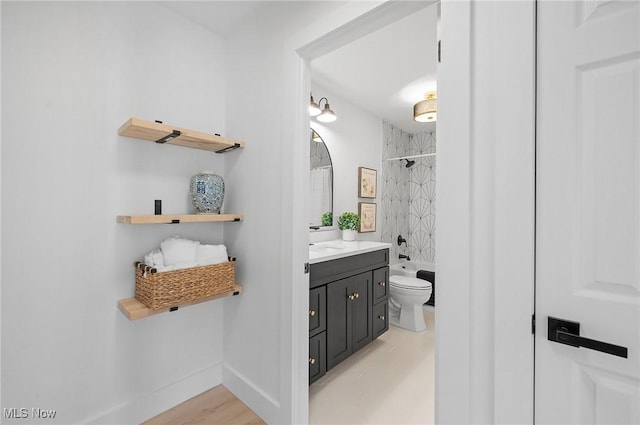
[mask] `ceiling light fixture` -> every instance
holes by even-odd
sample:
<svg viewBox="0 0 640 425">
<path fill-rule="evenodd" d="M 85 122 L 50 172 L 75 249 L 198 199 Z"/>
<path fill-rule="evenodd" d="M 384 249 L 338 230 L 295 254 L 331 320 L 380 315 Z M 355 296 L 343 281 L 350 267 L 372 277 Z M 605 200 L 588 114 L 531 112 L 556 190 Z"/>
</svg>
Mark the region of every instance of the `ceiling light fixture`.
<svg viewBox="0 0 640 425">
<path fill-rule="evenodd" d="M 322 111 L 320 107 L 317 103 L 315 103 L 312 94 L 310 97 L 309 112 L 310 116 L 315 117 L 313 116 L 318 116 Z"/>
<path fill-rule="evenodd" d="M 425 95 L 425 99 L 419 102 L 414 105 L 414 121 L 419 122 L 435 122 L 437 118 L 437 99 L 436 92 L 426 92 Z"/>
</svg>

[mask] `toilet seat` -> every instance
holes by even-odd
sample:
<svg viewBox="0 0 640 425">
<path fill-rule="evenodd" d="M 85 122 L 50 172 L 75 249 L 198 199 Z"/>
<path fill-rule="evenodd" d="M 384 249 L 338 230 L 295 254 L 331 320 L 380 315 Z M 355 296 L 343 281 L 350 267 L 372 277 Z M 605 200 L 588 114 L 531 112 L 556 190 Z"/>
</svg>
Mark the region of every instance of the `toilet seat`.
<svg viewBox="0 0 640 425">
<path fill-rule="evenodd" d="M 417 290 L 431 290 L 432 286 L 431 282 L 413 277 L 404 276 L 400 275 L 391 275 L 389 281 L 390 286 L 400 289 Z"/>
</svg>

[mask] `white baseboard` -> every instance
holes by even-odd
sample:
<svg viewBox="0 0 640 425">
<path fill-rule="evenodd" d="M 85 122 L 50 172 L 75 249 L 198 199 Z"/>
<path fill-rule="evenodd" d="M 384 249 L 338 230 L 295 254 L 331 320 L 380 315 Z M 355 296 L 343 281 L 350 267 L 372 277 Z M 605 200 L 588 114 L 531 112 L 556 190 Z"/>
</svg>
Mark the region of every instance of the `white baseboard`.
<svg viewBox="0 0 640 425">
<path fill-rule="evenodd" d="M 224 365 L 222 369 L 222 381 L 223 385 L 244 403 L 263 420 L 268 423 L 280 423 L 280 419 L 281 415 L 279 402 L 275 400 L 235 370 L 227 365 Z"/>
<path fill-rule="evenodd" d="M 216 364 L 177 381 L 157 390 L 115 407 L 105 413 L 97 415 L 82 422 L 86 424 L 102 425 L 115 424 L 139 424 L 209 389 L 221 384 L 221 364 Z"/>
</svg>

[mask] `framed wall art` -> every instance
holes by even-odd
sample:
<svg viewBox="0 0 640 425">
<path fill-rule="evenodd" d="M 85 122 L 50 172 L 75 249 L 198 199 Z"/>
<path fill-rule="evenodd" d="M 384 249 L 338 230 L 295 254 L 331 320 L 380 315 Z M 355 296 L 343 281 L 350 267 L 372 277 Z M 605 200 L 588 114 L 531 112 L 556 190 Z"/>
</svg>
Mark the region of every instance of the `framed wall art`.
<svg viewBox="0 0 640 425">
<path fill-rule="evenodd" d="M 358 178 L 359 184 L 358 193 L 358 197 L 363 198 L 376 198 L 377 180 L 377 170 L 363 167 L 359 167 L 358 172 Z"/>
<path fill-rule="evenodd" d="M 376 232 L 376 203 L 359 202 L 358 206 L 358 210 L 361 221 L 360 226 L 359 233 L 369 232 Z"/>
</svg>

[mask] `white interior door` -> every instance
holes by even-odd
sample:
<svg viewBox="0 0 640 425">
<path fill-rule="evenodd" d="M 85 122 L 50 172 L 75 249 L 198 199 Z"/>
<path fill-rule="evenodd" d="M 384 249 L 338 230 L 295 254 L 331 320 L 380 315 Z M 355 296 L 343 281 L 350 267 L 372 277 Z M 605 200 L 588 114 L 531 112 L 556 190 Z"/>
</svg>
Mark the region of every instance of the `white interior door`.
<svg viewBox="0 0 640 425">
<path fill-rule="evenodd" d="M 640 1 L 538 1 L 537 136 L 536 283 L 535 415 L 537 423 L 588 424 L 640 424 Z M 627 348 L 627 358 L 603 352 L 549 341 L 549 336 L 566 340 L 572 337 L 547 330 L 549 316 L 579 322 L 582 337 Z"/>
</svg>

